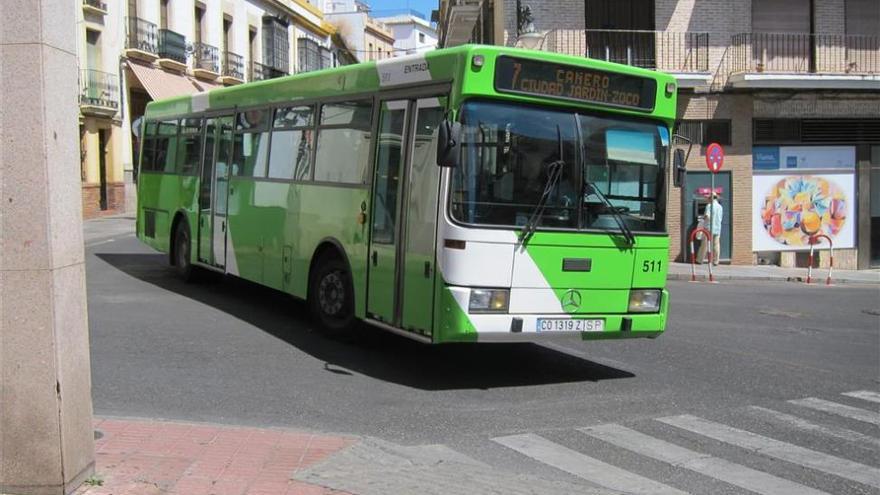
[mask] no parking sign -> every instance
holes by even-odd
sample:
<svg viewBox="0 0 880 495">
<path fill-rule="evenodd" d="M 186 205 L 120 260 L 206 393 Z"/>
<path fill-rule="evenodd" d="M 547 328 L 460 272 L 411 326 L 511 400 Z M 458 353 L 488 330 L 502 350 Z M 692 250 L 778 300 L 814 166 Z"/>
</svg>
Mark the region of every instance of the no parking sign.
<svg viewBox="0 0 880 495">
<path fill-rule="evenodd" d="M 707 169 L 714 174 L 722 169 L 724 158 L 724 152 L 722 146 L 717 143 L 712 143 L 707 147 L 706 154 L 706 159 Z"/>
</svg>

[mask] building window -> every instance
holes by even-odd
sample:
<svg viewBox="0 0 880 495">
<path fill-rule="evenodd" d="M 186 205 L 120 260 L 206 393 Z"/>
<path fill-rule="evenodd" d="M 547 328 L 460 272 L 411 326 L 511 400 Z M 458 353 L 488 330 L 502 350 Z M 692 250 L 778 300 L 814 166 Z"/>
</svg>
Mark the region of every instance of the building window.
<svg viewBox="0 0 880 495">
<path fill-rule="evenodd" d="M 298 72 L 305 72 L 317 70 L 330 67 L 331 61 L 330 53 L 329 49 L 320 46 L 313 40 L 306 38 L 299 38 L 297 43 L 298 47 Z"/>
<path fill-rule="evenodd" d="M 675 132 L 676 134 L 688 139 L 695 144 L 703 145 L 707 145 L 714 142 L 723 145 L 727 146 L 732 144 L 732 139 L 731 120 L 726 120 L 717 119 L 713 120 L 684 120 L 677 122 Z"/>
<path fill-rule="evenodd" d="M 418 33 L 418 41 L 421 43 L 425 43 L 425 34 L 423 33 Z"/>
<path fill-rule="evenodd" d="M 160 0 L 160 29 L 168 29 L 169 27 L 168 21 L 169 17 L 169 8 L 170 0 Z"/>
<path fill-rule="evenodd" d="M 205 7 L 198 4 L 196 4 L 194 12 L 195 18 L 195 43 L 201 43 L 203 39 L 204 21 Z"/>
<path fill-rule="evenodd" d="M 288 25 L 280 19 L 268 16 L 263 18 L 263 64 L 272 68 L 285 74 L 289 73 L 289 48 Z"/>
</svg>

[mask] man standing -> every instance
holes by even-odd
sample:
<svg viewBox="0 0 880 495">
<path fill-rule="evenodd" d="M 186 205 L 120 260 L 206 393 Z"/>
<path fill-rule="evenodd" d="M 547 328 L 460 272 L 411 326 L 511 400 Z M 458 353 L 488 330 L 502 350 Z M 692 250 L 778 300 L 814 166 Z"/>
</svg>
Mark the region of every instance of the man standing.
<svg viewBox="0 0 880 495">
<path fill-rule="evenodd" d="M 721 235 L 721 228 L 723 216 L 723 208 L 719 201 L 720 194 L 716 192 L 712 192 L 712 202 L 710 205 L 711 232 L 713 245 L 712 246 L 712 262 L 714 265 L 718 265 L 720 257 L 721 245 L 720 241 Z"/>
</svg>

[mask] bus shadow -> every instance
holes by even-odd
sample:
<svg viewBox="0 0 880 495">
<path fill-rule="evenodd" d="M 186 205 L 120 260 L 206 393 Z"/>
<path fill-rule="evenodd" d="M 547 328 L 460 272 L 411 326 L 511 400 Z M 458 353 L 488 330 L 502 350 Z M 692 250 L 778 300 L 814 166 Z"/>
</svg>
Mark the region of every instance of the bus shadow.
<svg viewBox="0 0 880 495">
<path fill-rule="evenodd" d="M 527 343 L 501 344 L 453 344 L 429 346 L 361 324 L 355 329 L 355 338 L 341 340 L 331 339 L 320 333 L 310 321 L 306 304 L 283 293 L 232 277 L 215 277 L 203 283 L 187 284 L 179 280 L 167 263 L 167 256 L 160 254 L 135 254 L 95 253 L 98 258 L 130 276 L 215 308 L 260 329 L 322 361 L 327 372 L 343 376 L 355 373 L 402 385 L 425 390 L 486 389 L 505 387 L 597 381 L 635 377 L 630 372 L 597 363 L 538 345 Z"/>
</svg>

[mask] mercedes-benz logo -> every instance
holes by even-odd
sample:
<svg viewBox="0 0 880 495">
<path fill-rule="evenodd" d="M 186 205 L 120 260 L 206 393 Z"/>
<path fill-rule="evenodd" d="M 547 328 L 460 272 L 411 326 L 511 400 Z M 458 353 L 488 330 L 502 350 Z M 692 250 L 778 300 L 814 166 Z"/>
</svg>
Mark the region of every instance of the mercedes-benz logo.
<svg viewBox="0 0 880 495">
<path fill-rule="evenodd" d="M 570 289 L 563 295 L 562 300 L 562 306 L 564 310 L 568 312 L 572 312 L 580 308 L 582 300 L 581 295 L 578 290 Z"/>
</svg>

